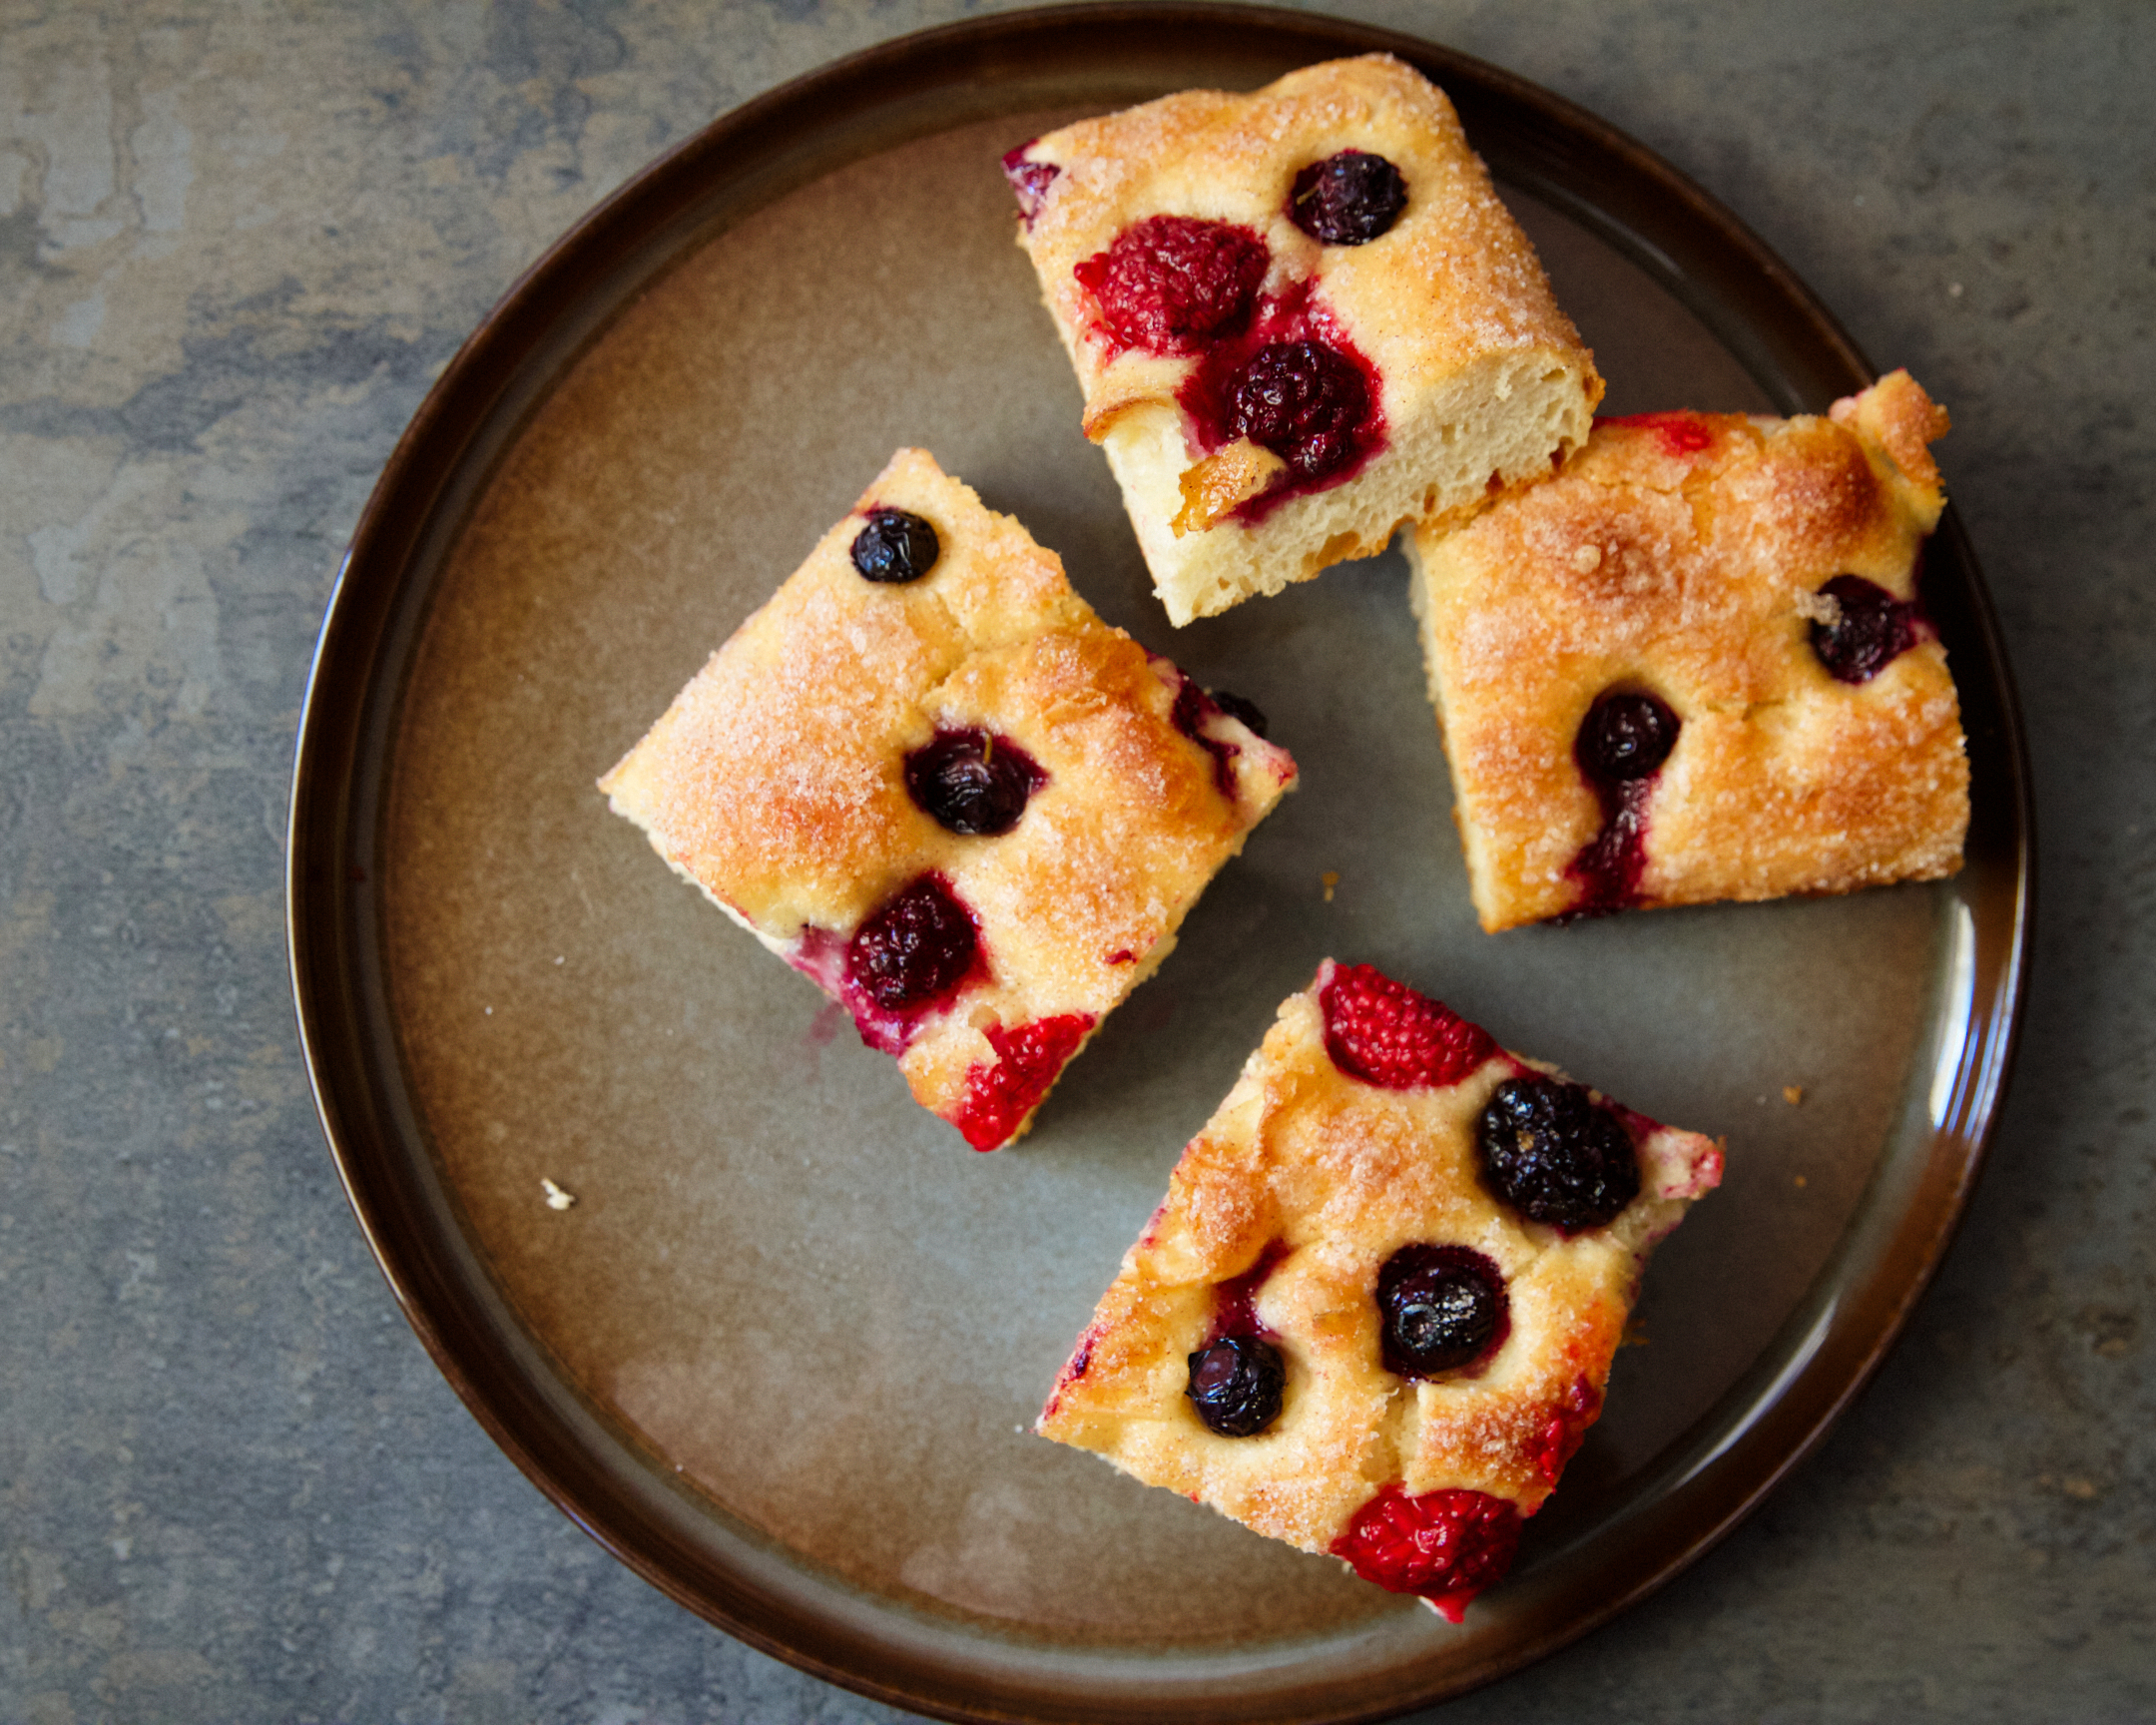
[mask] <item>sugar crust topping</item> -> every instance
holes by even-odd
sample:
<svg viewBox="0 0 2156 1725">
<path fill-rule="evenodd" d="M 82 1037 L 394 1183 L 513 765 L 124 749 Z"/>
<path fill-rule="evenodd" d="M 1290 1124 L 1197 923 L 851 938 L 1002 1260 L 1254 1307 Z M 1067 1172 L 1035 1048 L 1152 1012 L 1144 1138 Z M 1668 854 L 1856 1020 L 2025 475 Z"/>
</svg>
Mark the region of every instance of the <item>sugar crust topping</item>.
<svg viewBox="0 0 2156 1725">
<path fill-rule="evenodd" d="M 1822 416 L 1775 419 L 1681 412 L 1599 422 L 1586 448 L 1551 479 L 1493 505 L 1460 530 L 1415 535 L 1413 592 L 1481 923 L 1492 930 L 1569 911 L 1584 891 L 1568 867 L 1597 834 L 1603 811 L 1573 757 L 1574 738 L 1591 703 L 1608 689 L 1642 688 L 1672 706 L 1683 730 L 1648 799 L 1639 902 L 1649 905 L 1846 890 L 1886 880 L 1938 877 L 1958 869 L 1968 811 L 1968 768 L 1945 651 L 1930 629 L 1865 684 L 1838 683 L 1809 644 L 1809 627 L 1829 612 L 1818 592 L 1835 575 L 1856 574 L 1900 601 L 1915 601 L 1920 551 L 1944 504 L 1927 443 L 1946 430 L 1946 415 L 1900 371 Z"/>
<path fill-rule="evenodd" d="M 1305 68 L 1249 95 L 1194 90 L 1061 129 L 1028 145 L 1025 158 L 1060 170 L 1021 241 L 1041 276 L 1045 295 L 1086 389 L 1088 435 L 1098 437 L 1109 419 L 1142 398 L 1163 398 L 1191 364 L 1125 349 L 1109 335 L 1074 270 L 1138 219 L 1164 213 L 1232 224 L 1262 235 L 1273 258 L 1267 293 L 1322 275 L 1322 291 L 1351 335 L 1378 362 L 1390 388 L 1410 389 L 1421 370 L 1444 371 L 1489 348 L 1579 347 L 1578 333 L 1552 297 L 1538 261 L 1471 151 L 1449 100 L 1411 68 L 1390 56 L 1374 55 Z M 1406 213 L 1380 243 L 1327 249 L 1288 219 L 1287 189 L 1304 166 L 1350 148 L 1381 153 L 1403 172 L 1412 190 Z"/>
<path fill-rule="evenodd" d="M 1173 726 L 1181 674 L 1096 616 L 1070 588 L 1057 558 L 918 450 L 902 450 L 803 565 L 697 674 L 651 731 L 600 783 L 616 811 L 641 826 L 659 853 L 774 949 L 836 991 L 829 953 L 901 886 L 933 870 L 978 919 L 987 975 L 907 1033 L 900 1062 L 917 1099 L 946 1118 L 959 1118 L 973 1068 L 999 1063 L 986 1031 L 1079 1014 L 1096 1023 L 1164 956 L 1189 905 L 1296 778 L 1293 760 L 1223 712 L 1207 716 L 1211 751 Z M 1014 738 L 1046 774 L 1014 833 L 991 839 L 948 834 L 912 802 L 904 782 L 904 757 L 942 731 L 971 727 Z M 862 581 L 849 560 L 851 541 L 873 507 L 907 509 L 935 526 L 943 552 L 926 578 L 895 586 Z"/>
<path fill-rule="evenodd" d="M 1020 237 L 1085 394 L 1085 434 L 1105 444 L 1163 600 L 1177 625 L 1312 575 L 1341 558 L 1380 551 L 1402 521 L 1456 517 L 1480 502 L 1490 482 L 1512 486 L 1546 470 L 1552 454 L 1578 446 L 1604 386 L 1574 327 L 1555 302 L 1537 258 L 1468 146 L 1450 102 L 1409 66 L 1383 55 L 1310 66 L 1250 95 L 1195 90 L 1058 130 L 1026 145 L 1010 170 L 1027 175 Z M 1214 449 L 1186 391 L 1205 356 L 1131 347 L 1111 329 L 1080 275 L 1136 223 L 1163 216 L 1223 223 L 1261 238 L 1271 258 L 1259 305 L 1304 308 L 1281 316 L 1283 339 L 1330 332 L 1378 382 L 1371 418 L 1382 445 L 1271 514 L 1253 515 L 1283 478 L 1278 454 L 1241 438 Z M 1289 193 L 1300 170 L 1345 151 L 1378 152 L 1397 167 L 1409 188 L 1403 214 L 1370 244 L 1325 247 L 1289 219 Z"/>
<path fill-rule="evenodd" d="M 1499 1082 L 1539 1069 L 1499 1049 L 1453 1085 L 1386 1089 L 1348 1077 L 1327 1054 L 1321 996 L 1336 967 L 1328 960 L 1311 988 L 1291 997 L 1226 1099 L 1177 1164 L 1167 1197 L 1132 1248 L 1065 1368 L 1036 1430 L 1048 1438 L 1096 1452 L 1139 1479 L 1193 1496 L 1253 1528 L 1311 1551 L 1327 1551 L 1364 1505 L 1391 1483 L 1412 1494 L 1460 1487 L 1502 1497 L 1530 1515 L 1548 1494 L 1600 1402 L 1646 1254 L 1721 1177 L 1722 1149 L 1711 1139 L 1624 1114 L 1641 1154 L 1642 1193 L 1609 1224 L 1568 1238 L 1515 1216 L 1484 1191 L 1474 1172 L 1473 1125 Z M 1483 1369 L 1413 1385 L 1382 1369 L 1374 1292 L 1381 1265 L 1412 1241 L 1466 1246 L 1494 1263 L 1507 1280 L 1511 1331 Z M 1288 1362 L 1288 1389 L 1280 1420 L 1261 1436 L 1234 1439 L 1210 1433 L 1186 1404 L 1187 1357 L 1204 1342 L 1221 1287 L 1274 1256 L 1253 1307 Z"/>
</svg>

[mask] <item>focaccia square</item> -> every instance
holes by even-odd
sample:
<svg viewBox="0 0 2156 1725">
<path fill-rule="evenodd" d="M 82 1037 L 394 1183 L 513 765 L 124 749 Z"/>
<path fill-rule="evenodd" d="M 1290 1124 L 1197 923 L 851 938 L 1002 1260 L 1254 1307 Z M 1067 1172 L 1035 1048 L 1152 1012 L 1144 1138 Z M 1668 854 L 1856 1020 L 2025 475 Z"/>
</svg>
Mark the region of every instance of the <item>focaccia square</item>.
<svg viewBox="0 0 2156 1725">
<path fill-rule="evenodd" d="M 1494 505 L 1456 532 L 1420 531 L 1413 540 L 1413 597 L 1450 769 L 1474 902 L 1485 929 L 1625 907 L 1843 892 L 1874 883 L 1944 876 L 1958 869 L 1968 817 L 1968 771 L 1954 685 L 1917 587 L 1920 553 L 1944 503 L 1928 444 L 1948 428 L 1945 414 L 1905 372 L 1895 372 L 1821 418 L 1662 413 L 1598 423 L 1586 448 L 1553 478 Z"/>
<path fill-rule="evenodd" d="M 1257 710 L 1231 696 L 1217 700 L 1098 616 L 1071 590 L 1058 559 L 918 450 L 900 450 L 848 515 L 703 669 L 599 787 L 680 873 L 849 1010 L 864 1041 L 896 1057 L 915 1098 L 985 1151 L 1019 1137 L 1062 1068 L 1115 1005 L 1164 958 L 1190 905 L 1297 778 L 1292 758 L 1260 737 Z"/>
<path fill-rule="evenodd" d="M 1533 249 L 1494 192 L 1446 97 L 1401 61 L 1374 56 L 1308 67 L 1250 95 L 1196 90 L 1060 129 L 1014 150 L 1004 163 L 1024 216 L 1021 240 L 1085 392 L 1084 433 L 1105 449 L 1163 604 L 1177 626 L 1384 547 L 1400 523 L 1458 518 L 1492 492 L 1549 471 L 1553 459 L 1584 442 L 1603 384 L 1573 326 L 1556 304 Z"/>
<path fill-rule="evenodd" d="M 1721 1177 L 1722 1149 L 1710 1138 L 1662 1126 L 1502 1050 L 1485 1031 L 1374 969 L 1326 962 L 1311 988 L 1290 998 L 1236 1085 L 1178 1163 L 1166 1199 L 1132 1248 L 1063 1371 L 1036 1429 L 1307 1551 L 1335 1554 L 1377 1585 L 1420 1596 L 1451 1621 L 1509 1566 L 1523 1517 L 1536 1512 L 1596 1418 L 1647 1253 Z"/>
</svg>

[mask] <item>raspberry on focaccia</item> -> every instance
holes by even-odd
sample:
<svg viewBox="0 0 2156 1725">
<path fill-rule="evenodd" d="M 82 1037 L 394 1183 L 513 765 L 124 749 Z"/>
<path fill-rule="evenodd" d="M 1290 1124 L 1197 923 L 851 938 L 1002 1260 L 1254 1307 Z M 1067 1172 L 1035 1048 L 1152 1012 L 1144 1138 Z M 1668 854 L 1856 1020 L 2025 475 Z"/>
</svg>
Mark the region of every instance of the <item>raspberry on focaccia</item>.
<svg viewBox="0 0 2156 1725">
<path fill-rule="evenodd" d="M 984 1151 L 1019 1137 L 1059 1073 L 1113 1007 L 1164 958 L 1190 905 L 1297 778 L 1292 758 L 1262 738 L 1263 719 L 1247 701 L 1212 695 L 1098 617 L 1070 588 L 1058 559 L 918 450 L 901 450 L 809 557 L 716 654 L 599 787 L 679 872 L 851 1012 L 863 1041 L 896 1057 L 915 1098 Z"/>
<path fill-rule="evenodd" d="M 1021 239 L 1085 393 L 1084 432 L 1106 450 L 1162 602 L 1177 626 L 1384 547 L 1401 523 L 1459 518 L 1493 493 L 1540 475 L 1584 440 L 1603 385 L 1574 327 L 1555 303 L 1533 249 L 1494 192 L 1446 97 L 1401 61 L 1377 55 L 1306 68 L 1250 95 L 1196 90 L 1059 130 L 1014 149 L 1004 163 L 1023 216 Z"/>
<path fill-rule="evenodd" d="M 1819 415 L 1783 419 L 1678 412 L 1604 421 L 1563 471 L 1451 532 L 1419 531 L 1410 558 L 1431 694 L 1443 733 L 1474 901 L 1484 929 L 1627 907 L 1849 891 L 1873 883 L 1943 876 L 1958 870 L 1968 816 L 1968 772 L 1954 686 L 1917 586 L 1922 549 L 1944 503 L 1928 444 L 1947 429 L 1946 414 L 1902 371 Z"/>
<path fill-rule="evenodd" d="M 1035 1429 L 1308 1551 L 1335 1554 L 1375 1584 L 1420 1597 L 1452 1621 L 1509 1566 L 1522 1518 L 1537 1511 L 1596 1417 L 1648 1252 L 1722 1176 L 1722 1147 L 1700 1135 L 1663 1126 L 1505 1051 L 1481 1028 L 1374 969 L 1325 962 L 1311 988 L 1292 997 L 1210 1122 L 1184 1152 L 1161 1204 L 1080 1338 Z"/>
</svg>

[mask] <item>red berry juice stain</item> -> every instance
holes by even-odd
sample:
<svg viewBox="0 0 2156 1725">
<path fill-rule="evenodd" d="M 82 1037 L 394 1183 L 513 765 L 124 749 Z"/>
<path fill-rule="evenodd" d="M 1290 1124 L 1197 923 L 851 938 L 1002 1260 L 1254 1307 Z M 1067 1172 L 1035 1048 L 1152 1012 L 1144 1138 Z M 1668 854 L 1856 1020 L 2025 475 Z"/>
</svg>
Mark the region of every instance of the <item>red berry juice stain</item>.
<svg viewBox="0 0 2156 1725">
<path fill-rule="evenodd" d="M 1206 1345 L 1229 1337 L 1242 1336 L 1269 1337 L 1274 1334 L 1255 1314 L 1255 1299 L 1267 1280 L 1293 1249 L 1284 1241 L 1277 1240 L 1268 1244 L 1251 1270 L 1240 1276 L 1214 1286 L 1215 1308 L 1213 1323 L 1206 1337 Z"/>
<path fill-rule="evenodd" d="M 806 1042 L 811 1050 L 819 1050 L 829 1045 L 836 1035 L 838 1027 L 848 1016 L 845 1010 L 836 1000 L 827 1000 L 817 1011 L 806 1035 Z"/>
<path fill-rule="evenodd" d="M 1648 806 L 1661 769 L 1677 743 L 1682 724 L 1668 705 L 1652 694 L 1619 691 L 1602 695 L 1591 707 L 1574 739 L 1574 762 L 1596 796 L 1604 819 L 1600 830 L 1567 866 L 1564 873 L 1582 888 L 1581 900 L 1557 920 L 1604 914 L 1637 903 L 1645 862 Z"/>
<path fill-rule="evenodd" d="M 1584 1441 L 1586 1432 L 1599 1416 L 1603 1398 L 1584 1374 L 1576 1379 L 1560 1408 L 1552 1414 L 1539 1435 L 1528 1445 L 1529 1456 L 1546 1481 L 1554 1487 L 1564 1467 Z"/>
<path fill-rule="evenodd" d="M 1596 418 L 1595 425 L 1654 430 L 1665 452 L 1677 458 L 1707 450 L 1714 441 L 1714 429 L 1705 416 L 1692 412 L 1679 410 Z"/>
<path fill-rule="evenodd" d="M 1241 752 L 1239 746 L 1206 735 L 1202 729 L 1206 721 L 1224 711 L 1196 682 L 1178 671 L 1181 682 L 1171 716 L 1172 727 L 1208 753 L 1212 759 L 1215 785 L 1222 795 L 1234 800 L 1236 789 L 1233 761 Z"/>
</svg>

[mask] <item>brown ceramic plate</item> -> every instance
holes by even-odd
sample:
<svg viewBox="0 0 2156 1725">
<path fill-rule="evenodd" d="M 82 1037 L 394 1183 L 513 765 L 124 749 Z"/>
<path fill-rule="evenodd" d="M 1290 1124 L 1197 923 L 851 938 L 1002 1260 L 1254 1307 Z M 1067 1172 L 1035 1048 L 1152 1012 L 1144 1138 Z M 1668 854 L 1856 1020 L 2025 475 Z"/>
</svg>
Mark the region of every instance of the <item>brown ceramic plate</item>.
<svg viewBox="0 0 2156 1725">
<path fill-rule="evenodd" d="M 714 1623 L 839 1684 L 950 1719 L 1374 1720 L 1467 1688 L 1562 1644 L 1649 1591 L 1729 1529 L 1815 1441 L 1879 1362 L 1947 1244 L 1999 1102 L 2016 1025 L 2029 906 L 2028 797 L 2008 676 L 1973 559 L 1950 513 L 1931 551 L 1930 596 L 1965 702 L 1976 793 L 1967 868 L 1954 882 L 1820 901 L 1645 914 L 1486 938 L 1474 926 L 1396 555 L 1371 560 L 1178 633 L 1162 621 L 1013 232 L 998 155 L 1055 122 L 1197 84 L 1252 87 L 1302 63 L 1386 48 L 1448 89 L 1612 380 L 1611 408 L 1818 409 L 1871 374 L 1829 315 L 1730 216 L 1633 143 L 1543 91 L 1434 47 L 1345 23 L 1263 11 L 1145 6 L 1005 16 L 900 41 L 799 81 L 721 120 L 610 199 L 539 264 L 469 340 L 401 441 L 363 517 L 324 628 L 302 728 L 292 803 L 289 901 L 295 995 L 323 1122 L 358 1217 L 408 1317 L 479 1420 L 554 1501 L 645 1576 Z M 1729 1180 L 1661 1252 L 1603 1421 L 1527 1540 L 1514 1576 L 1457 1627 L 1021 1431 L 1174 1164 L 1287 994 L 1328 954 L 1373 960 L 1652 1114 L 1729 1137 Z M 1017 1150 L 982 1158 L 910 1104 L 889 1062 L 858 1047 L 814 992 L 677 882 L 591 785 L 903 443 L 920 443 L 1063 554 L 1078 586 L 1111 620 L 1268 709 L 1305 782 L 1198 906 L 1176 956 L 1102 1032 Z"/>
</svg>

